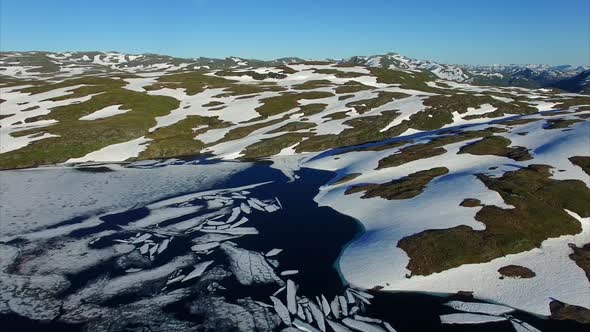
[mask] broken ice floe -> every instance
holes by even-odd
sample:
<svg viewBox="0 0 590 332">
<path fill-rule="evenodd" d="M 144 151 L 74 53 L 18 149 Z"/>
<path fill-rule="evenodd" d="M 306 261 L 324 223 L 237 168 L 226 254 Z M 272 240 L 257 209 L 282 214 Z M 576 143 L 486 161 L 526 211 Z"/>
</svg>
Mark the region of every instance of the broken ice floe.
<svg viewBox="0 0 590 332">
<path fill-rule="evenodd" d="M 523 332 L 535 332 L 540 331 L 533 326 L 514 317 L 510 313 L 514 311 L 514 309 L 510 307 L 502 305 L 485 303 L 473 302 L 451 301 L 444 304 L 462 313 L 456 313 L 447 314 L 439 316 L 442 324 L 479 324 L 504 321 L 510 321 L 516 331 Z"/>
<path fill-rule="evenodd" d="M 292 325 L 299 330 L 306 331 L 327 331 L 327 327 L 336 332 L 342 331 L 381 332 L 396 332 L 391 324 L 380 319 L 358 314 L 364 312 L 365 305 L 369 305 L 373 295 L 359 289 L 349 288 L 344 291 L 349 299 L 342 295 L 335 296 L 330 300 L 322 293 L 313 300 L 297 294 L 297 285 L 290 278 L 285 286 L 280 288 L 270 298 L 273 307 L 285 325 Z M 354 305 L 349 313 L 348 304 Z M 285 289 L 287 294 L 282 295 Z M 285 301 L 280 300 L 284 296 Z"/>
</svg>

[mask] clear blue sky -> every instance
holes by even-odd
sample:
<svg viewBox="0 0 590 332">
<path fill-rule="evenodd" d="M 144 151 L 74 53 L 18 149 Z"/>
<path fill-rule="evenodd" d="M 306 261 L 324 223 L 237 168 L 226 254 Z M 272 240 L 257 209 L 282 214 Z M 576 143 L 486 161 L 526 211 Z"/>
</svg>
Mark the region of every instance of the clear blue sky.
<svg viewBox="0 0 590 332">
<path fill-rule="evenodd" d="M 505 63 L 590 64 L 590 0 L 430 0 L 387 1 L 337 0 L 233 0 L 104 0 L 96 1 L 74 0 L 0 0 L 0 50 L 40 50 L 55 51 L 78 50 L 113 50 L 130 53 L 149 52 L 188 57 L 206 56 L 215 57 L 236 56 L 265 59 L 289 56 L 309 58 L 338 58 L 351 56 L 397 52 L 408 56 L 448 63 L 482 64 Z"/>
</svg>

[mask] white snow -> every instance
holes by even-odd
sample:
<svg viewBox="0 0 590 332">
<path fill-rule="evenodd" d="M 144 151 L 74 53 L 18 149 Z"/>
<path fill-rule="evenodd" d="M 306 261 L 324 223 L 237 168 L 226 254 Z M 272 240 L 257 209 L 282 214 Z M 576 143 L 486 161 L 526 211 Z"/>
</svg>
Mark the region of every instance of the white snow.
<svg viewBox="0 0 590 332">
<path fill-rule="evenodd" d="M 94 120 L 101 119 L 126 113 L 130 111 L 131 110 L 123 110 L 119 108 L 123 105 L 111 105 L 84 116 L 79 119 L 80 120 Z"/>
<path fill-rule="evenodd" d="M 82 157 L 69 159 L 66 163 L 76 163 L 92 161 L 97 162 L 99 161 L 104 162 L 113 162 L 124 161 L 136 157 L 148 147 L 145 143 L 152 141 L 142 136 L 136 139 L 121 143 L 110 145 L 99 150 L 89 153 Z"/>
</svg>

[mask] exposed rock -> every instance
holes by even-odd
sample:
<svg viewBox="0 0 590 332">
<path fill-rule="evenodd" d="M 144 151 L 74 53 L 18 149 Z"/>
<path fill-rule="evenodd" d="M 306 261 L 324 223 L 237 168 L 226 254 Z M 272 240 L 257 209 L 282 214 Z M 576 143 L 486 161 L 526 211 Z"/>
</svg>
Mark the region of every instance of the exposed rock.
<svg viewBox="0 0 590 332">
<path fill-rule="evenodd" d="M 530 269 L 523 266 L 515 265 L 508 265 L 500 268 L 498 271 L 502 276 L 501 278 L 505 277 L 518 278 L 532 278 L 536 276 L 535 272 Z"/>
<path fill-rule="evenodd" d="M 558 301 L 559 300 L 553 300 L 550 304 L 551 318 L 559 320 L 573 320 L 585 324 L 590 324 L 590 309 L 585 308 L 580 306 L 572 305 Z"/>
</svg>

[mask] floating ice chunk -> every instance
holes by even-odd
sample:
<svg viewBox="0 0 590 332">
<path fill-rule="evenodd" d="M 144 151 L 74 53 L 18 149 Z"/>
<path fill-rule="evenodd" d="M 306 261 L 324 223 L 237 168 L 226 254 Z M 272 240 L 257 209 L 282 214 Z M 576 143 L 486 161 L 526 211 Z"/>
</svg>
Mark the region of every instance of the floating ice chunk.
<svg viewBox="0 0 590 332">
<path fill-rule="evenodd" d="M 310 332 L 318 332 L 320 331 L 307 323 L 297 318 L 295 318 L 293 322 L 293 326 L 294 325 L 299 329 L 303 331 Z"/>
<path fill-rule="evenodd" d="M 160 244 L 159 248 L 158 246 L 157 254 L 161 254 L 164 250 L 166 250 L 170 242 L 170 239 L 164 239 Z"/>
<path fill-rule="evenodd" d="M 233 239 L 238 237 L 240 237 L 235 235 L 221 234 L 213 233 L 209 233 L 204 235 L 203 235 L 192 240 L 195 244 L 201 244 L 213 242 L 221 242 Z"/>
<path fill-rule="evenodd" d="M 221 244 L 218 242 L 208 242 L 208 243 L 193 245 L 191 248 L 192 251 L 199 252 L 205 252 L 211 249 L 218 247 Z"/>
<path fill-rule="evenodd" d="M 224 225 L 227 223 L 222 221 L 209 220 L 205 223 L 208 225 L 213 226 L 217 226 Z"/>
<path fill-rule="evenodd" d="M 441 323 L 446 324 L 479 324 L 491 322 L 505 321 L 506 319 L 505 317 L 485 315 L 484 314 L 462 313 L 452 313 L 454 314 L 440 315 Z"/>
<path fill-rule="evenodd" d="M 132 273 L 141 271 L 144 269 L 138 268 L 131 268 L 124 271 L 127 273 Z"/>
<path fill-rule="evenodd" d="M 297 316 L 301 319 L 306 319 L 304 311 L 302 306 L 298 302 L 297 307 Z"/>
<path fill-rule="evenodd" d="M 360 308 L 357 306 L 353 306 L 350 311 L 349 314 L 352 315 L 353 315 L 360 311 Z"/>
<path fill-rule="evenodd" d="M 321 331 L 325 331 L 326 329 L 325 325 L 324 316 L 321 309 L 314 302 L 310 301 L 308 305 L 312 315 L 317 324 Z"/>
<path fill-rule="evenodd" d="M 345 297 L 343 296 L 338 296 L 338 300 L 340 304 L 341 310 L 342 315 L 344 316 L 348 316 L 348 312 L 347 301 Z"/>
<path fill-rule="evenodd" d="M 299 271 L 297 270 L 285 270 L 280 273 L 281 276 L 285 276 L 292 275 L 299 273 Z"/>
<path fill-rule="evenodd" d="M 358 294 L 360 296 L 364 297 L 366 299 L 372 299 L 374 296 L 365 292 L 356 289 L 352 289 L 351 287 L 350 291 L 354 294 Z"/>
<path fill-rule="evenodd" d="M 313 321 L 313 314 L 312 316 L 311 312 L 307 306 L 304 310 L 305 315 L 306 319 L 307 322 L 312 323 Z"/>
<path fill-rule="evenodd" d="M 340 317 L 341 309 L 339 303 L 337 295 L 330 303 L 331 310 L 333 314 L 333 315 L 336 319 L 340 319 Z"/>
<path fill-rule="evenodd" d="M 239 226 L 247 222 L 248 220 L 248 218 L 244 217 L 242 217 L 239 221 L 231 225 L 230 228 L 234 228 Z"/>
<path fill-rule="evenodd" d="M 274 308 L 274 306 L 263 302 L 254 300 L 253 302 L 263 307 L 270 308 Z"/>
<path fill-rule="evenodd" d="M 286 289 L 286 287 L 284 286 L 282 287 L 281 287 L 276 291 L 273 293 L 273 296 L 276 296 Z"/>
<path fill-rule="evenodd" d="M 112 240 L 115 242 L 127 244 L 131 243 L 131 241 L 124 240 L 118 239 L 114 239 L 116 240 Z M 90 243 L 91 245 L 94 241 Z"/>
<path fill-rule="evenodd" d="M 159 245 L 157 244 L 153 246 L 152 246 L 149 251 L 149 256 L 153 258 L 153 257 L 156 253 L 158 249 Z"/>
<path fill-rule="evenodd" d="M 235 221 L 238 217 L 241 211 L 242 210 L 238 207 L 234 207 L 232 210 L 232 213 L 230 217 L 228 218 L 227 223 L 231 223 Z"/>
<path fill-rule="evenodd" d="M 196 265 L 195 266 L 194 270 L 190 273 L 184 278 L 183 277 L 182 282 L 186 282 L 193 279 L 201 276 L 205 271 L 213 262 L 212 260 L 208 261 L 205 261 L 200 263 Z"/>
<path fill-rule="evenodd" d="M 370 304 L 370 301 L 368 299 L 361 295 L 356 292 L 351 292 L 353 291 L 349 292 L 355 297 L 361 301 L 366 304 Z"/>
<path fill-rule="evenodd" d="M 352 304 L 356 302 L 355 299 L 355 298 L 350 291 L 350 289 L 347 289 L 345 293 L 346 293 L 346 296 L 348 303 Z"/>
<path fill-rule="evenodd" d="M 254 201 L 254 199 L 250 199 L 246 202 L 248 202 L 249 206 L 253 208 L 261 211 L 265 211 L 263 207 Z"/>
<path fill-rule="evenodd" d="M 133 239 L 132 244 L 138 244 L 143 242 L 151 237 L 152 235 L 148 233 L 145 233 L 134 240 Z"/>
<path fill-rule="evenodd" d="M 272 249 L 264 255 L 267 257 L 272 257 L 278 255 L 281 251 L 282 253 L 283 249 L 279 249 L 276 248 Z"/>
<path fill-rule="evenodd" d="M 275 200 L 280 208 L 282 209 L 283 207 L 279 199 L 277 198 L 279 197 L 275 197 Z"/>
<path fill-rule="evenodd" d="M 287 308 L 279 299 L 273 296 L 269 297 L 273 303 L 275 311 L 283 322 L 288 326 L 292 324 L 288 309 Z"/>
<path fill-rule="evenodd" d="M 149 244 L 145 243 L 145 244 L 141 246 L 139 250 L 142 255 L 146 255 L 148 253 L 149 249 Z"/>
<path fill-rule="evenodd" d="M 398 332 L 387 322 L 383 322 L 383 326 L 388 330 L 386 331 L 393 332 Z"/>
<path fill-rule="evenodd" d="M 382 323 L 382 320 L 368 317 L 358 315 L 354 315 L 354 319 L 360 321 L 362 321 L 372 323 L 378 323 L 378 324 Z"/>
<path fill-rule="evenodd" d="M 513 308 L 501 305 L 485 303 L 469 302 L 453 301 L 445 303 L 445 305 L 453 308 L 460 311 L 475 313 L 482 313 L 494 315 L 499 315 L 507 313 L 514 311 Z"/>
<path fill-rule="evenodd" d="M 221 234 L 240 235 L 253 235 L 258 234 L 258 230 L 256 228 L 250 227 L 238 227 L 234 228 L 230 228 L 225 230 L 211 229 L 204 229 L 204 228 L 200 231 L 207 233 L 217 233 Z"/>
<path fill-rule="evenodd" d="M 269 205 L 268 205 L 264 207 L 265 210 L 270 213 L 274 212 L 280 209 L 277 205 L 273 204 Z"/>
<path fill-rule="evenodd" d="M 222 224 L 224 225 L 216 226 L 217 231 L 218 230 L 222 230 L 227 229 L 231 227 L 231 225 L 227 224 Z"/>
<path fill-rule="evenodd" d="M 281 286 L 284 286 L 284 281 L 277 276 L 274 270 L 260 253 L 240 248 L 228 242 L 224 242 L 220 247 L 227 257 L 229 262 L 229 267 L 231 271 L 236 277 L 239 283 L 243 285 L 264 284 L 277 284 Z"/>
<path fill-rule="evenodd" d="M 166 286 L 167 286 L 180 281 L 185 278 L 185 275 L 181 274 L 167 281 Z"/>
<path fill-rule="evenodd" d="M 352 332 L 352 331 L 343 325 L 339 323 L 327 319 L 328 324 L 332 329 L 335 332 Z"/>
<path fill-rule="evenodd" d="M 295 284 L 291 279 L 287 280 L 287 303 L 288 309 L 291 314 L 295 314 L 297 313 L 296 292 L 296 288 Z"/>
<path fill-rule="evenodd" d="M 365 332 L 387 332 L 387 331 L 379 326 L 369 323 L 349 318 L 344 318 L 342 321 L 345 325 L 355 330 Z"/>
<path fill-rule="evenodd" d="M 251 207 L 248 205 L 244 203 L 241 203 L 240 206 L 240 208 L 244 213 L 249 214 L 251 213 Z"/>
<path fill-rule="evenodd" d="M 328 316 L 330 314 L 331 310 L 329 303 L 323 294 L 321 296 L 321 302 L 325 317 L 326 316 Z"/>
</svg>

